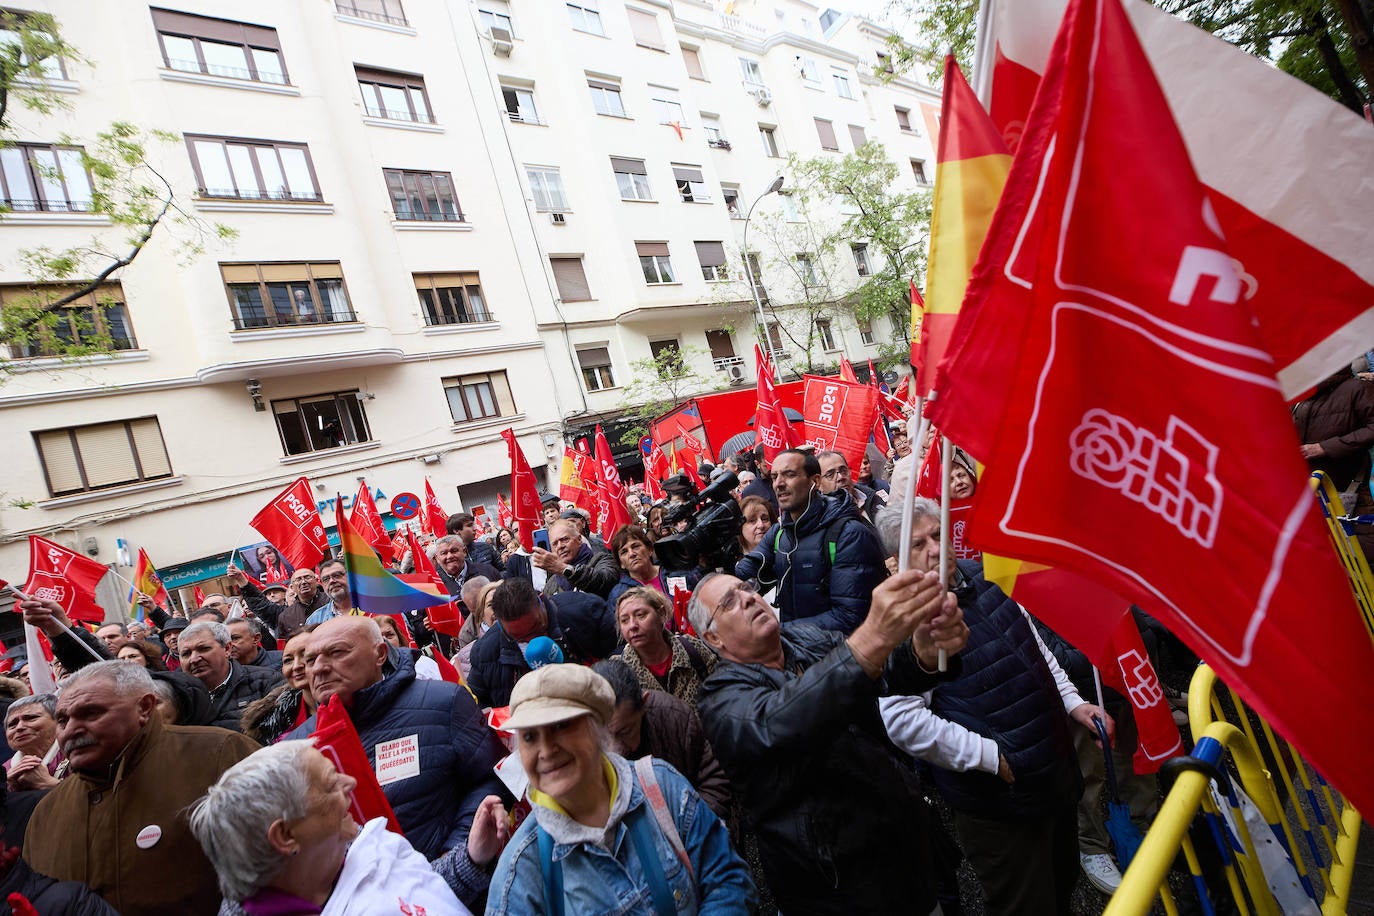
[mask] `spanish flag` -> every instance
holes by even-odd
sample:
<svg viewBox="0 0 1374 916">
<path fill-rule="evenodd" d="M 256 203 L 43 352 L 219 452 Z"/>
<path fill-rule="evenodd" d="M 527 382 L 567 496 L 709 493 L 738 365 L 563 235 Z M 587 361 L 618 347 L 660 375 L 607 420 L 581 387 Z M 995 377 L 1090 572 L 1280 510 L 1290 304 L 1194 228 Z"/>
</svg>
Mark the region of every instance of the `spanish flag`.
<svg viewBox="0 0 1374 916">
<path fill-rule="evenodd" d="M 1005 142 L 982 107 L 951 55 L 946 57 L 943 87 L 941 129 L 938 141 L 936 173 L 925 296 L 913 346 L 918 353 L 918 392 L 924 394 L 932 390 L 935 371 L 949 342 L 972 270 L 1010 169 L 1011 157 Z M 913 294 L 913 309 L 921 297 Z"/>
<path fill-rule="evenodd" d="M 129 596 L 130 604 L 130 619 L 142 622 L 144 618 L 143 607 L 136 602 L 138 597 L 145 594 L 153 598 L 154 603 L 165 610 L 170 608 L 170 598 L 156 570 L 144 549 L 140 547 L 133 574 Z"/>
</svg>

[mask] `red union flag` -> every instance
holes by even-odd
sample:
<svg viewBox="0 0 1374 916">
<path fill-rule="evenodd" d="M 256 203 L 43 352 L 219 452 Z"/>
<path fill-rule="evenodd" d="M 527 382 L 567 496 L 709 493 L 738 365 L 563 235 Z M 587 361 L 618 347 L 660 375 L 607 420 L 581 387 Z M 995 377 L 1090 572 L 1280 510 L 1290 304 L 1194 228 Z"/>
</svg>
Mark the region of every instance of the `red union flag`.
<svg viewBox="0 0 1374 916">
<path fill-rule="evenodd" d="M 444 537 L 447 533 L 446 526 L 448 517 L 436 497 L 428 478 L 426 478 L 422 522 L 423 529 L 432 536 L 437 538 Z"/>
<path fill-rule="evenodd" d="M 541 526 L 539 496 L 535 477 L 521 448 L 516 439 L 512 428 L 507 428 L 500 433 L 507 443 L 511 467 L 511 511 L 518 530 L 519 540 L 526 551 L 533 551 L 533 532 Z"/>
<path fill-rule="evenodd" d="M 877 390 L 869 386 L 840 379 L 807 375 L 805 379 L 804 398 L 804 413 L 807 442 L 815 446 L 818 451 L 832 450 L 841 452 L 851 468 L 859 468 L 877 413 Z"/>
<path fill-rule="evenodd" d="M 349 519 L 354 528 L 378 555 L 384 564 L 391 562 L 392 556 L 391 543 L 370 490 L 365 481 L 360 481 L 359 489 L 354 500 Z"/>
<path fill-rule="evenodd" d="M 632 522 L 626 502 L 626 489 L 621 480 L 608 442 L 598 423 L 595 433 L 595 453 L 594 458 L 597 468 L 597 480 L 602 502 L 599 533 L 608 544 L 619 529 Z"/>
<path fill-rule="evenodd" d="M 109 571 L 106 566 L 43 537 L 30 535 L 31 554 L 29 575 L 22 590 L 31 597 L 55 601 L 60 604 L 71 619 L 98 623 L 104 621 L 105 613 L 103 608 L 95 603 L 95 590 L 100 580 Z"/>
<path fill-rule="evenodd" d="M 282 491 L 250 521 L 250 525 L 283 554 L 294 567 L 314 567 L 328 550 L 326 535 L 307 478 L 300 477 Z"/>
<path fill-rule="evenodd" d="M 755 424 L 756 440 L 764 446 L 764 459 L 771 464 L 779 452 L 798 445 L 796 434 L 786 417 L 775 390 L 772 366 L 760 347 L 755 343 L 757 399 L 757 410 Z"/>
<path fill-rule="evenodd" d="M 982 410 L 981 421 L 996 430 L 971 520 L 971 537 L 986 550 L 1079 572 L 1144 608 L 1187 642 L 1357 805 L 1374 811 L 1374 790 L 1362 755 L 1349 753 L 1348 737 L 1374 731 L 1374 650 L 1316 510 L 1293 428 L 1248 300 L 1247 262 L 1232 260 L 1207 192 L 1196 177 L 1163 95 L 1118 0 L 1072 0 L 978 266 L 969 301 L 994 328 L 1018 324 L 1014 348 L 1004 347 L 999 399 L 985 404 L 937 399 L 940 418 Z M 942 367 L 955 382 L 965 369 L 957 352 Z"/>
</svg>

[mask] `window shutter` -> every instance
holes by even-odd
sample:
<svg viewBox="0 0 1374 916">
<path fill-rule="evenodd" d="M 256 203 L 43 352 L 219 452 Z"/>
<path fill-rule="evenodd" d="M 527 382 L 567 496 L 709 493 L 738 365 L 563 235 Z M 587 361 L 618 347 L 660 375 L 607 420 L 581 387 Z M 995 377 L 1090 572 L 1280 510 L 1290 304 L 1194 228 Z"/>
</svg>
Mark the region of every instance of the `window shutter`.
<svg viewBox="0 0 1374 916">
<path fill-rule="evenodd" d="M 722 329 L 706 330 L 706 337 L 712 358 L 717 359 L 731 358 L 736 356 L 729 332 Z"/>
<path fill-rule="evenodd" d="M 51 494 L 55 496 L 61 494 L 84 489 L 75 451 L 69 430 L 54 430 L 35 434 L 38 449 L 48 476 Z"/>
<path fill-rule="evenodd" d="M 665 257 L 669 256 L 668 244 L 660 242 L 636 242 L 636 250 L 638 255 L 642 257 L 649 256 L 660 256 Z"/>
<path fill-rule="evenodd" d="M 647 175 L 647 170 L 643 161 L 616 157 L 611 157 L 611 163 L 615 172 Z"/>
<path fill-rule="evenodd" d="M 591 300 L 590 290 L 583 267 L 581 258 L 551 258 L 550 261 L 560 298 L 566 302 Z"/>
<path fill-rule="evenodd" d="M 699 168 L 691 167 L 683 167 L 673 166 L 674 178 L 679 182 L 685 181 L 699 183 L 704 183 L 704 178 L 702 172 Z"/>
<path fill-rule="evenodd" d="M 700 61 L 698 50 L 692 48 L 682 47 L 682 54 L 689 77 L 700 80 L 705 80 L 704 72 Z"/>
<path fill-rule="evenodd" d="M 145 479 L 171 475 L 172 471 L 160 430 L 159 421 L 155 418 L 142 418 L 131 422 L 133 437 Z"/>
<path fill-rule="evenodd" d="M 139 478 L 128 432 L 124 423 L 113 423 L 77 428 L 76 435 L 88 486 L 92 488 L 106 486 Z"/>
<path fill-rule="evenodd" d="M 848 127 L 852 143 L 856 150 L 867 142 L 866 134 L 863 127 L 856 125 L 850 125 Z"/>
<path fill-rule="evenodd" d="M 607 347 L 597 347 L 577 350 L 579 365 L 585 369 L 607 367 L 611 367 L 611 361 Z"/>
<path fill-rule="evenodd" d="M 150 10 L 156 27 L 159 31 L 266 49 L 281 50 L 275 29 L 243 23 L 154 8 Z"/>
<path fill-rule="evenodd" d="M 831 122 L 823 119 L 814 119 L 822 148 L 829 149 L 838 149 L 838 142 Z"/>
<path fill-rule="evenodd" d="M 657 18 L 654 14 L 633 8 L 626 8 L 633 36 L 637 45 L 655 50 L 665 50 Z"/>
<path fill-rule="evenodd" d="M 722 241 L 696 241 L 695 244 L 698 261 L 702 267 L 712 267 L 721 266 L 726 263 L 726 255 Z"/>
</svg>

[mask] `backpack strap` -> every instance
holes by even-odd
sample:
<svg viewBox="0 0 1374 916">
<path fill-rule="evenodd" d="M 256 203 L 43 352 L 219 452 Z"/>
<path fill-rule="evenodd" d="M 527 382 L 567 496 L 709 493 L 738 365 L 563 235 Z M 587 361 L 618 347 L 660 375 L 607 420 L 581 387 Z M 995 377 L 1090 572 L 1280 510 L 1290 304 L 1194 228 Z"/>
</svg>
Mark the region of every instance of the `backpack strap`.
<svg viewBox="0 0 1374 916">
<path fill-rule="evenodd" d="M 689 662 L 701 681 L 705 681 L 709 674 L 706 664 L 699 651 L 690 639 L 684 638 L 679 634 L 678 642 L 683 648 L 688 657 Z"/>
<path fill-rule="evenodd" d="M 554 862 L 552 856 L 554 844 L 552 836 L 540 826 L 536 824 L 536 832 L 541 873 L 543 877 L 545 906 L 545 911 L 548 916 L 564 916 L 564 898 L 561 863 Z"/>
<path fill-rule="evenodd" d="M 628 826 L 631 839 L 640 862 L 640 873 L 648 884 L 656 916 L 674 916 L 678 912 L 673 894 L 668 885 L 665 874 L 650 832 L 652 828 L 646 818 L 636 817 L 631 820 Z"/>
<path fill-rule="evenodd" d="M 646 797 L 649 807 L 663 834 L 690 875 L 695 879 L 695 873 L 676 825 L 669 813 L 667 803 L 653 769 L 653 756 L 646 756 L 634 761 L 634 768 Z"/>
</svg>

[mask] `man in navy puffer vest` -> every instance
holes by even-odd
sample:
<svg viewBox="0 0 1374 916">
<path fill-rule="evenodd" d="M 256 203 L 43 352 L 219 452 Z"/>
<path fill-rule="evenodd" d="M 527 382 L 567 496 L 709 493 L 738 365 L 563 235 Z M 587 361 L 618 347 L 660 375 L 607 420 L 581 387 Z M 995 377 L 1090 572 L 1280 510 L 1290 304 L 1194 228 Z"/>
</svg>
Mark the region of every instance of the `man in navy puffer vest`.
<svg viewBox="0 0 1374 916">
<path fill-rule="evenodd" d="M 1102 708 L 1084 701 L 1038 637 L 1026 612 L 997 586 L 985 580 L 980 563 L 960 560 L 945 573 L 970 629 L 961 675 L 920 696 L 886 698 L 879 703 L 889 736 L 901 749 L 934 765 L 933 780 L 952 810 L 958 840 L 983 886 L 987 914 L 1050 916 L 1069 912 L 1069 900 L 1078 873 L 1076 803 L 1083 789 L 1070 729 L 1093 726 L 1092 717 L 1100 717 L 1111 734 L 1115 724 Z M 911 568 L 924 572 L 939 567 L 939 505 L 919 498 L 913 510 Z M 886 548 L 894 555 L 899 548 L 901 513 L 896 507 L 880 511 L 877 526 Z"/>
</svg>

